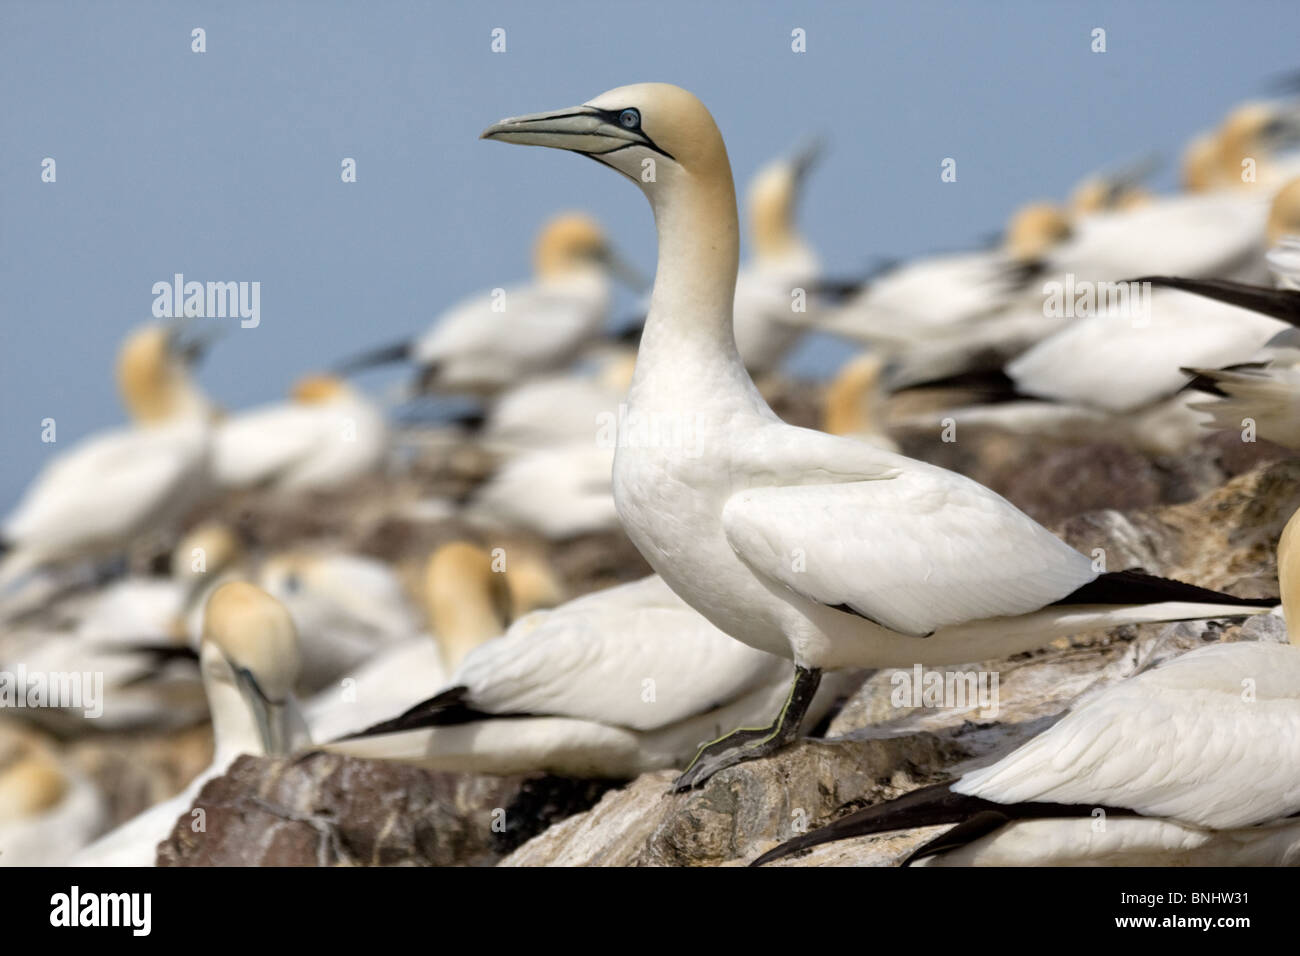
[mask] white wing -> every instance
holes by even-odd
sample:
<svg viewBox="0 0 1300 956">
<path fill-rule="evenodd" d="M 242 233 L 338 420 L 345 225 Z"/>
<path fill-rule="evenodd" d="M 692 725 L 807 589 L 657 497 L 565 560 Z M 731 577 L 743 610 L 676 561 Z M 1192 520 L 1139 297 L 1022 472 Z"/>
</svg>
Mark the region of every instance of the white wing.
<svg viewBox="0 0 1300 956">
<path fill-rule="evenodd" d="M 1036 801 L 1118 807 L 1216 829 L 1241 827 L 1286 817 L 1300 810 L 1300 778 L 1291 770 L 1300 764 L 1300 649 L 1287 645 L 1236 643 L 1202 648 L 1120 684 L 1113 685 L 1080 703 L 1056 725 L 991 766 L 964 775 L 953 790 L 1001 803 Z M 1253 689 L 1254 700 L 1247 700 L 1247 687 Z"/>
<path fill-rule="evenodd" d="M 1210 194 L 1174 197 L 1129 210 L 1100 213 L 1087 217 L 1077 225 L 1075 235 L 1048 254 L 1049 275 L 1074 274 L 1077 280 L 1126 280 L 1143 275 L 1162 274 L 1190 277 L 1230 277 L 1240 271 L 1245 260 L 1262 257 L 1269 201 L 1226 190 Z"/>
<path fill-rule="evenodd" d="M 311 456 L 323 441 L 326 422 L 317 409 L 291 404 L 280 404 L 235 416 L 217 428 L 214 440 L 213 468 L 217 483 L 224 488 L 246 488 L 270 483 Z"/>
<path fill-rule="evenodd" d="M 468 299 L 446 312 L 414 348 L 414 358 L 423 364 L 440 366 L 439 377 L 445 385 L 470 387 L 481 384 L 500 386 L 514 383 L 521 375 L 550 368 L 569 360 L 584 343 L 601 329 L 608 310 L 608 285 L 603 279 L 591 281 L 560 281 L 506 288 L 500 296 L 482 295 Z"/>
<path fill-rule="evenodd" d="M 805 474 L 826 476 L 823 484 L 782 485 L 779 481 L 737 492 L 727 502 L 722 515 L 725 534 L 738 555 L 758 573 L 818 603 L 845 606 L 903 635 L 925 635 L 945 626 L 985 618 L 1031 612 L 1065 596 L 1098 575 L 1084 557 L 992 491 L 960 475 L 863 445 L 800 429 L 775 426 L 804 437 L 802 461 Z M 852 477 L 853 466 L 864 459 L 876 461 L 877 469 Z"/>
<path fill-rule="evenodd" d="M 597 381 L 586 377 L 564 375 L 532 381 L 510 390 L 495 405 L 482 433 L 486 443 L 510 449 L 542 448 L 566 443 L 594 439 L 602 416 L 616 417 L 621 397 Z"/>
<path fill-rule="evenodd" d="M 924 342 L 930 329 L 967 321 L 994 313 L 1011 299 L 1013 291 L 1009 278 L 1010 263 L 1003 255 L 993 252 L 980 251 L 932 257 L 905 264 L 873 280 L 864 291 L 839 309 L 829 312 L 820 328 L 867 342 Z"/>
<path fill-rule="evenodd" d="M 790 678 L 788 662 L 734 641 L 677 598 L 659 577 L 653 577 L 592 594 L 550 611 L 536 612 L 518 621 L 505 635 L 472 650 L 450 682 L 468 687 L 473 706 L 491 713 L 560 716 L 591 720 L 643 731 L 666 726 L 734 700 L 762 683 Z"/>
<path fill-rule="evenodd" d="M 476 491 L 469 509 L 471 517 L 482 522 L 524 528 L 548 538 L 559 539 L 618 527 L 618 518 L 613 499 L 611 477 L 614 449 L 589 441 L 526 452 L 510 460 Z"/>
<path fill-rule="evenodd" d="M 4 526 L 4 537 L 21 546 L 38 547 L 49 554 L 81 542 L 112 541 L 140 530 L 154 519 L 164 520 L 159 511 L 168 511 L 174 499 L 193 486 L 206 461 L 206 439 L 201 425 L 120 430 L 86 441 L 55 459 L 36 479 Z"/>
<path fill-rule="evenodd" d="M 1024 394 L 1121 411 L 1133 410 L 1177 392 L 1189 380 L 1179 367 L 1214 367 L 1246 361 L 1276 333 L 1288 327 L 1283 323 L 1251 311 L 1179 291 L 1158 289 L 1149 296 L 1149 316 L 1129 316 L 1110 312 L 1082 319 L 1030 349 L 1007 366 L 1008 374 Z"/>
</svg>

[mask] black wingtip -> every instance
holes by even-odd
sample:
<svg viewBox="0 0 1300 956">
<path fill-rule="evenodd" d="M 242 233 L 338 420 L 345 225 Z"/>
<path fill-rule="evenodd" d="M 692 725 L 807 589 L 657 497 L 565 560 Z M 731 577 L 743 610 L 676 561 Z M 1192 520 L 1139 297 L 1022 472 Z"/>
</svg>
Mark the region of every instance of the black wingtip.
<svg viewBox="0 0 1300 956">
<path fill-rule="evenodd" d="M 890 801 L 860 809 L 808 833 L 799 835 L 759 856 L 749 866 L 761 866 L 800 851 L 826 843 L 854 837 L 924 826 L 957 823 L 990 806 L 987 801 L 953 793 L 948 782 L 921 788 Z"/>
<path fill-rule="evenodd" d="M 474 710 L 467 702 L 469 689 L 458 684 L 416 704 L 397 716 L 344 736 L 333 742 L 338 742 L 411 730 L 430 726 L 449 725 L 469 722 L 490 716 Z"/>
<path fill-rule="evenodd" d="M 1148 574 L 1138 568 L 1114 572 L 1106 572 L 1052 604 L 1057 605 L 1137 605 L 1173 602 L 1199 603 L 1220 605 L 1226 608 L 1271 608 L 1278 604 L 1279 598 L 1243 598 L 1176 580 Z"/>
<path fill-rule="evenodd" d="M 1171 276 L 1149 275 L 1128 281 L 1187 292 L 1266 315 L 1300 328 L 1300 291 L 1279 289 L 1222 279 L 1194 279 Z"/>
</svg>

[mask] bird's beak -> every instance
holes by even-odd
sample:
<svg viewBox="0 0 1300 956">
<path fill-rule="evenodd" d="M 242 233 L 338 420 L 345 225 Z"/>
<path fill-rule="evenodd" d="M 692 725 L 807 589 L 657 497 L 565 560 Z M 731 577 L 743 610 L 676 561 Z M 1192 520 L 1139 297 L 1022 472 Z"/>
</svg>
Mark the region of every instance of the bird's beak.
<svg viewBox="0 0 1300 956">
<path fill-rule="evenodd" d="M 791 164 L 794 170 L 795 179 L 796 183 L 801 183 L 824 154 L 826 146 L 825 139 L 819 136 L 810 140 L 796 151 L 791 158 Z"/>
<path fill-rule="evenodd" d="M 189 367 L 197 366 L 207 354 L 211 347 L 223 334 L 222 327 L 210 323 L 200 324 L 197 320 L 190 318 L 180 318 L 175 320 L 168 332 L 168 345 L 173 354 Z"/>
<path fill-rule="evenodd" d="M 380 347 L 355 355 L 336 363 L 333 369 L 334 373 L 340 375 L 348 375 L 374 368 L 410 361 L 413 343 L 410 339 L 403 341 Z"/>
<path fill-rule="evenodd" d="M 541 113 L 537 113 L 504 119 L 490 126 L 481 133 L 480 138 L 526 145 L 542 146 L 598 155 L 633 145 L 647 145 L 649 140 L 638 130 L 627 129 L 617 124 L 616 117 L 604 111 L 585 105 Z"/>
<path fill-rule="evenodd" d="M 264 693 L 253 674 L 248 669 L 231 664 L 239 689 L 252 710 L 265 753 L 271 756 L 287 755 L 290 751 L 290 746 L 285 709 L 285 703 L 273 701 Z"/>
</svg>

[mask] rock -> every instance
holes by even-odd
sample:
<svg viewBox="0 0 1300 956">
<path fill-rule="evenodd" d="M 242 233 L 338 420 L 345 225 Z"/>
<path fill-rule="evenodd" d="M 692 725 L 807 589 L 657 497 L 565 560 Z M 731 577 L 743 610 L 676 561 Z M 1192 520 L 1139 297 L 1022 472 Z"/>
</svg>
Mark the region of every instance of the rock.
<svg viewBox="0 0 1300 956">
<path fill-rule="evenodd" d="M 239 758 L 226 774 L 205 784 L 193 807 L 203 811 L 204 830 L 195 833 L 192 814 L 183 814 L 159 848 L 158 865 L 171 866 L 489 865 L 558 819 L 591 806 L 610 785 L 602 782 L 439 773 L 402 765 L 314 752 L 298 758 Z"/>
</svg>

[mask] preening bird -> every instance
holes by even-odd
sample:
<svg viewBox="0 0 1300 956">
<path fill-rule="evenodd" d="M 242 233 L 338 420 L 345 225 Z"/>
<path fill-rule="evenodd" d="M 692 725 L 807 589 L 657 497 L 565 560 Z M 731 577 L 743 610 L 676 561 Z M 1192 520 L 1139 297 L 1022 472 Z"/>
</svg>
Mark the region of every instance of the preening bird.
<svg viewBox="0 0 1300 956">
<path fill-rule="evenodd" d="M 906 858 L 932 865 L 1295 865 L 1300 859 L 1300 646 L 1300 586 L 1300 518 L 1291 517 L 1278 546 L 1279 581 L 1289 644 L 1239 642 L 1203 647 L 1080 700 L 1061 721 L 996 762 L 949 783 L 925 787 L 890 802 L 866 808 L 788 842 L 757 859 L 761 864 L 828 841 L 910 827 L 957 824 Z"/>
<path fill-rule="evenodd" d="M 446 310 L 421 337 L 379 350 L 343 363 L 340 371 L 353 371 L 394 361 L 410 360 L 419 368 L 419 387 L 421 391 L 462 393 L 488 397 L 527 378 L 564 367 L 601 334 L 608 319 L 612 278 L 619 278 L 637 287 L 641 279 L 612 249 L 598 224 L 581 213 L 564 213 L 547 222 L 536 241 L 533 282 L 494 290 L 465 299 Z"/>
<path fill-rule="evenodd" d="M 733 640 L 682 602 L 656 575 L 638 581 L 590 594 L 548 611 L 537 611 L 518 620 L 504 635 L 472 649 L 441 691 L 402 714 L 350 737 L 323 746 L 325 750 L 368 758 L 397 760 L 435 769 L 510 774 L 541 770 L 571 776 L 625 778 L 651 770 L 684 765 L 706 743 L 732 726 L 759 720 L 782 705 L 788 690 L 788 664 Z M 815 725 L 854 678 L 837 674 L 822 688 L 800 720 L 805 728 Z"/>
<path fill-rule="evenodd" d="M 155 806 L 97 840 L 72 858 L 72 866 L 153 866 L 159 842 L 166 838 L 179 818 L 188 811 L 199 792 L 209 780 L 224 773 L 240 754 L 284 755 L 310 743 L 305 724 L 292 695 L 300 663 L 297 638 L 292 618 L 280 603 L 250 583 L 235 581 L 222 585 L 209 600 L 205 611 L 200 663 L 214 730 L 215 750 L 212 763 L 178 795 Z"/>
<path fill-rule="evenodd" d="M 26 490 L 18 505 L 0 526 L 0 588 L 45 565 L 72 559 L 95 558 L 117 553 L 148 534 L 160 534 L 176 523 L 208 493 L 211 408 L 188 374 L 202 344 L 187 337 L 187 325 L 147 325 L 131 333 L 122 346 L 117 363 L 117 384 L 133 424 L 85 439 L 52 458 Z"/>
<path fill-rule="evenodd" d="M 719 628 L 747 644 L 794 662 L 796 678 L 783 707 L 764 731 L 746 731 L 709 745 L 678 782 L 687 787 L 736 762 L 769 753 L 795 738 L 824 668 L 950 664 L 1006 656 L 1079 631 L 1135 622 L 1262 612 L 1264 604 L 1134 572 L 1105 572 L 993 492 L 963 476 L 855 441 L 786 425 L 769 409 L 742 365 L 731 329 L 740 237 L 734 188 L 724 141 L 707 109 L 690 92 L 655 82 L 618 88 L 578 106 L 503 120 L 484 131 L 483 138 L 578 151 L 622 173 L 640 187 L 654 211 L 659 241 L 658 268 L 628 404 L 629 413 L 660 421 L 692 421 L 692 443 L 619 443 L 614 462 L 614 499 L 627 535 L 674 592 Z M 638 173 L 647 158 L 657 163 L 654 182 L 643 181 Z"/>
</svg>

